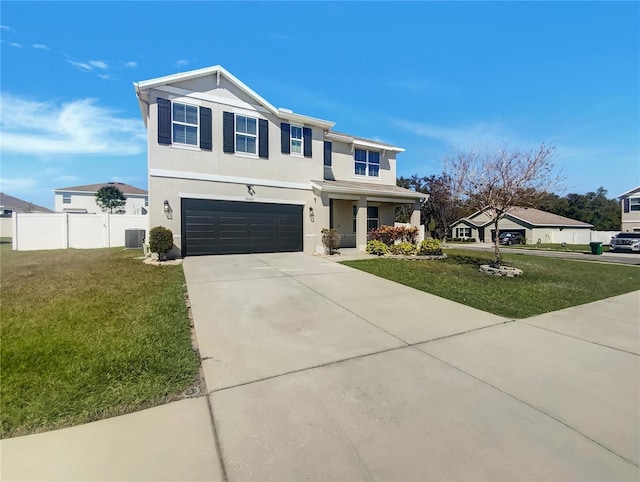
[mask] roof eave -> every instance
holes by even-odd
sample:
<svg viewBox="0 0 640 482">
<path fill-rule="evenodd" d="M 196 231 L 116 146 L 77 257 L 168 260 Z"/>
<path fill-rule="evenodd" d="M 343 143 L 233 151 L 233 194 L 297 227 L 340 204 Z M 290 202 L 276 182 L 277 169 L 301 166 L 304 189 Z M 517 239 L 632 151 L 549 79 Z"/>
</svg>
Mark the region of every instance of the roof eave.
<svg viewBox="0 0 640 482">
<path fill-rule="evenodd" d="M 370 196 L 380 195 L 390 197 L 396 197 L 406 199 L 419 199 L 428 197 L 428 194 L 415 192 L 416 193 L 402 193 L 390 191 L 385 191 L 377 192 L 365 189 L 358 189 L 340 186 L 322 186 L 312 181 L 311 183 L 312 187 L 317 189 L 322 192 L 330 193 L 343 194 L 372 195 Z"/>
</svg>

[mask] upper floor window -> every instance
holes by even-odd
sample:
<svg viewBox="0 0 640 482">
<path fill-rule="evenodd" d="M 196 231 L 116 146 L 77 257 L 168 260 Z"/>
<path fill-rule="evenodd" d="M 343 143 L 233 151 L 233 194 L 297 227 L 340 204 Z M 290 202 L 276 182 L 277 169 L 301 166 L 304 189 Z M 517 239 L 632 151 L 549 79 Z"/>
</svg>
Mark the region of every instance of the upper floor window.
<svg viewBox="0 0 640 482">
<path fill-rule="evenodd" d="M 629 198 L 629 205 L 630 211 L 640 211 L 640 198 Z"/>
<path fill-rule="evenodd" d="M 298 154 L 302 155 L 303 151 L 303 127 L 291 125 L 290 131 L 291 133 L 290 140 L 291 144 L 291 148 L 290 152 L 293 154 Z"/>
<path fill-rule="evenodd" d="M 380 153 L 376 151 L 369 151 L 361 149 L 355 149 L 354 156 L 355 163 L 354 166 L 354 173 L 357 175 L 375 177 L 379 177 L 380 159 Z"/>
<path fill-rule="evenodd" d="M 198 146 L 198 107 L 190 105 L 172 102 L 172 119 L 173 143 L 190 145 L 194 146 Z"/>
<path fill-rule="evenodd" d="M 63 197 L 63 203 L 66 204 L 70 204 L 71 202 L 71 194 L 66 194 L 66 193 L 62 195 Z"/>
<path fill-rule="evenodd" d="M 236 136 L 236 143 L 235 150 L 238 152 L 257 154 L 257 119 L 250 117 L 240 115 L 236 115 L 236 124 L 235 128 Z"/>
</svg>

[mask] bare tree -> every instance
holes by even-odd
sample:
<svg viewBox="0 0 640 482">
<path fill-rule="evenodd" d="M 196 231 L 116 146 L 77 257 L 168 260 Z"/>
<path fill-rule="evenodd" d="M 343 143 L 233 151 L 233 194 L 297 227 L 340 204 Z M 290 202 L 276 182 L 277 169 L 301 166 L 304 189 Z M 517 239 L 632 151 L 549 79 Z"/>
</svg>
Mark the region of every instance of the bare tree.
<svg viewBox="0 0 640 482">
<path fill-rule="evenodd" d="M 507 144 L 494 150 L 460 152 L 445 162 L 447 171 L 452 180 L 452 187 L 455 197 L 479 210 L 483 210 L 491 220 L 495 231 L 494 249 L 495 253 L 494 266 L 499 267 L 501 263 L 499 240 L 499 221 L 515 207 L 533 206 L 541 193 L 552 191 L 558 187 L 561 179 L 554 171 L 553 159 L 556 149 L 543 143 L 537 148 L 529 150 L 511 149 Z"/>
</svg>

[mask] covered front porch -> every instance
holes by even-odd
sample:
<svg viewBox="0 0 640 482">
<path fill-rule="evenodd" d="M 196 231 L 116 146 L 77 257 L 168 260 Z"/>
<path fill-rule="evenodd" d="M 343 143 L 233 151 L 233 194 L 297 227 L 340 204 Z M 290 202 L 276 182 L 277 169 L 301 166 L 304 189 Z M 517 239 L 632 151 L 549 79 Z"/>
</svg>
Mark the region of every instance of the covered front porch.
<svg viewBox="0 0 640 482">
<path fill-rule="evenodd" d="M 413 208 L 410 221 L 411 226 L 420 227 L 420 211 L 421 203 L 428 195 L 395 186 L 356 182 L 342 181 L 313 181 L 312 184 L 315 194 L 321 199 L 323 207 L 329 210 L 329 228 L 335 229 L 341 236 L 341 248 L 356 248 L 363 252 L 366 248 L 368 232 L 383 225 L 394 225 L 396 207 L 400 205 L 408 205 Z"/>
</svg>

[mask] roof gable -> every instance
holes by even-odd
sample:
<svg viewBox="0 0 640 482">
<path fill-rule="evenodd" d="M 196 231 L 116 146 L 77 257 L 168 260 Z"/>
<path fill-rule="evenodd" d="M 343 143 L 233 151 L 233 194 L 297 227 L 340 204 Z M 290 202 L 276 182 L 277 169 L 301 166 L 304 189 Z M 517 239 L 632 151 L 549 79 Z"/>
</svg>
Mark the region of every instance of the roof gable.
<svg viewBox="0 0 640 482">
<path fill-rule="evenodd" d="M 148 193 L 146 190 L 120 182 L 108 182 L 104 183 L 67 187 L 54 189 L 54 193 L 69 192 L 76 192 L 97 193 L 100 188 L 108 186 L 116 186 L 124 195 L 147 195 Z"/>
<path fill-rule="evenodd" d="M 640 186 L 638 186 L 634 188 L 615 197 L 617 198 L 621 198 L 629 196 L 635 194 L 640 194 Z"/>
</svg>

